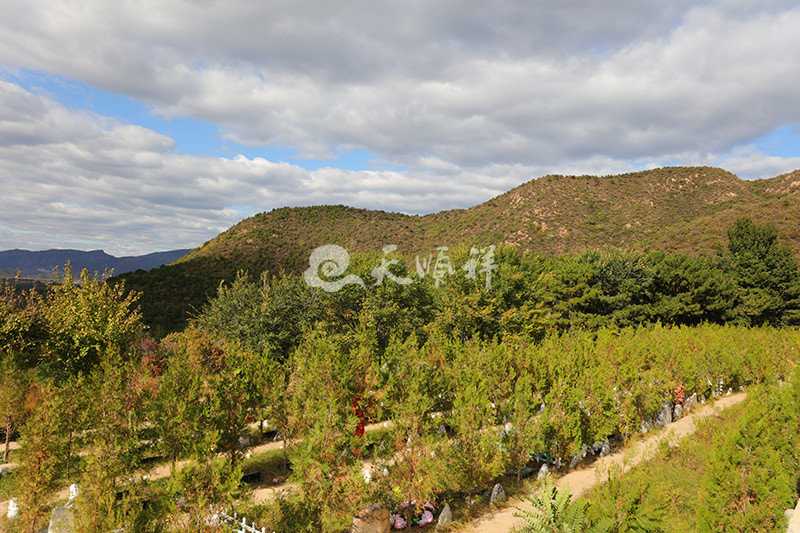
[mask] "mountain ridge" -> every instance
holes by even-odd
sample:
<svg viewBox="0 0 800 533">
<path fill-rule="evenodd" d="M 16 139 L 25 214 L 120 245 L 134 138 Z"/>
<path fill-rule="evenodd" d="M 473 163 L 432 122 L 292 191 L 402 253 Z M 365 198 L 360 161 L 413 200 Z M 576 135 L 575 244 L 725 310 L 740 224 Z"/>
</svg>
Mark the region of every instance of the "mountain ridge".
<svg viewBox="0 0 800 533">
<path fill-rule="evenodd" d="M 548 175 L 528 181 L 479 205 L 424 215 L 411 215 L 341 206 L 285 207 L 257 214 L 243 220 L 171 263 L 143 274 L 131 273 L 120 276 L 130 287 L 143 292 L 142 304 L 145 317 L 157 312 L 171 315 L 163 320 L 168 330 L 183 327 L 191 309 L 198 310 L 224 280 L 231 280 L 240 269 L 257 276 L 261 271 L 298 273 L 307 268 L 310 251 L 325 244 L 338 244 L 350 252 L 379 253 L 386 245 L 395 244 L 399 253 L 412 265 L 416 253 L 426 257 L 438 247 L 505 245 L 546 255 L 573 254 L 587 248 L 612 247 L 633 250 L 651 249 L 694 256 L 713 254 L 728 242 L 726 231 L 739 217 L 748 216 L 759 224 L 773 223 L 796 257 L 800 257 L 800 170 L 763 180 L 746 181 L 725 170 L 712 167 L 669 167 L 603 177 Z"/>
<path fill-rule="evenodd" d="M 0 271 L 5 271 L 8 278 L 19 272 L 24 276 L 48 277 L 57 269 L 61 269 L 68 261 L 74 273 L 78 273 L 85 268 L 91 272 L 101 272 L 113 269 L 115 274 L 122 274 L 140 269 L 149 270 L 174 261 L 189 251 L 189 249 L 174 250 L 150 253 L 139 256 L 127 256 L 117 257 L 106 253 L 102 250 L 94 250 L 86 251 L 70 249 L 27 250 L 15 248 L 10 250 L 0 250 Z"/>
</svg>

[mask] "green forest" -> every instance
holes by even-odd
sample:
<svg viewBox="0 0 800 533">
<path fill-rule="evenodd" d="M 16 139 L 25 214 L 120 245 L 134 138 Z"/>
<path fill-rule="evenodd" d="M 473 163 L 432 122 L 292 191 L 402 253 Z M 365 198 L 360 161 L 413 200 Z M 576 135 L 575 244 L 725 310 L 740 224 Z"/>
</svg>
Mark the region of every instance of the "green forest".
<svg viewBox="0 0 800 533">
<path fill-rule="evenodd" d="M 209 518 L 211 506 L 239 513 L 269 531 L 348 531 L 355 512 L 378 501 L 411 523 L 429 501 L 437 509 L 450 504 L 457 527 L 489 508 L 485 493 L 498 481 L 524 494 L 523 470 L 547 464 L 555 473 L 566 471 L 573 458 L 606 439 L 623 444 L 638 437 L 664 406 L 745 388 L 749 397 L 743 406 L 726 414 L 723 426 L 701 429 L 702 450 L 662 451 L 653 464 L 694 462 L 693 504 L 642 467 L 582 501 L 553 496 L 567 510 L 545 531 L 778 531 L 787 526 L 783 512 L 797 501 L 800 472 L 799 420 L 800 382 L 793 378 L 800 348 L 800 271 L 791 250 L 781 244 L 778 229 L 742 217 L 727 229 L 727 248 L 699 257 L 659 251 L 587 249 L 573 255 L 546 256 L 502 245 L 494 249 L 491 268 L 465 270 L 476 253 L 466 245 L 447 250 L 451 268 L 440 278 L 419 275 L 415 264 L 396 253 L 353 253 L 347 272 L 366 282 L 328 291 L 310 285 L 301 273 L 241 273 L 225 284 L 176 333 L 145 326 L 137 295 L 118 280 L 83 272 L 76 279 L 68 267 L 47 292 L 22 291 L 7 283 L 0 291 L 0 434 L 4 439 L 3 460 L 16 467 L 0 479 L 0 501 L 17 498 L 19 518 L 0 517 L 0 530 L 34 532 L 47 525 L 52 507 L 67 501 L 67 487 L 76 482 L 81 491 L 70 505 L 78 531 L 225 531 Z M 372 275 L 381 263 L 406 285 Z M 530 518 L 530 529 L 549 527 L 537 518 Z M 271 497 L 253 497 L 273 488 Z"/>
</svg>

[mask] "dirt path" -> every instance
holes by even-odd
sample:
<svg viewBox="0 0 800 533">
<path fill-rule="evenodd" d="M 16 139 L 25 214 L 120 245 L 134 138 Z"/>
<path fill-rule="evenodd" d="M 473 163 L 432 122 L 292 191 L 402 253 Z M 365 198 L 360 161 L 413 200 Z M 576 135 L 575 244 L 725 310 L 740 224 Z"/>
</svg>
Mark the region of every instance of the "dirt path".
<svg viewBox="0 0 800 533">
<path fill-rule="evenodd" d="M 595 485 L 606 481 L 608 472 L 612 464 L 629 469 L 654 455 L 659 442 L 666 436 L 672 446 L 696 431 L 696 420 L 715 414 L 725 408 L 743 401 L 746 397 L 746 393 L 738 393 L 730 396 L 722 397 L 712 404 L 701 406 L 688 415 L 667 426 L 664 430 L 660 431 L 630 445 L 627 450 L 621 450 L 611 455 L 599 459 L 584 469 L 573 471 L 555 480 L 556 488 L 567 484 L 571 487 L 573 496 L 577 498 Z M 514 516 L 517 506 L 527 508 L 530 504 L 516 500 L 511 500 L 508 507 L 496 513 L 486 516 L 474 521 L 461 530 L 464 533 L 498 533 L 509 532 L 514 528 L 522 528 L 526 522 Z"/>
</svg>

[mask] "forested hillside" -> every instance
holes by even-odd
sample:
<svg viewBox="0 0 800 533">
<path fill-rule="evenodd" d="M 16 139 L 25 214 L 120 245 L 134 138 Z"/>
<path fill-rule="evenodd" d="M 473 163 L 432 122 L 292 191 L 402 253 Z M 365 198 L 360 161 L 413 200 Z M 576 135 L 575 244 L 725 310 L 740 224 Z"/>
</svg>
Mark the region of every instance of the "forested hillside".
<svg viewBox="0 0 800 533">
<path fill-rule="evenodd" d="M 186 321 L 215 293 L 220 281 L 232 281 L 239 269 L 257 277 L 262 271 L 298 273 L 307 268 L 310 251 L 325 244 L 338 244 L 351 253 L 379 254 L 385 245 L 396 244 L 398 253 L 411 266 L 417 256 L 427 257 L 439 247 L 506 246 L 550 258 L 560 255 L 573 255 L 590 248 L 617 248 L 632 252 L 648 250 L 683 254 L 691 258 L 716 256 L 718 248 L 726 245 L 726 229 L 742 216 L 750 216 L 758 225 L 772 224 L 796 258 L 800 252 L 800 174 L 796 172 L 767 180 L 745 181 L 721 169 L 705 167 L 675 167 L 607 177 L 548 176 L 533 180 L 476 207 L 421 216 L 412 216 L 336 206 L 279 209 L 249 217 L 170 265 L 146 272 L 124 274 L 127 286 L 142 293 L 141 302 L 144 320 L 158 336 L 184 328 Z"/>
</svg>

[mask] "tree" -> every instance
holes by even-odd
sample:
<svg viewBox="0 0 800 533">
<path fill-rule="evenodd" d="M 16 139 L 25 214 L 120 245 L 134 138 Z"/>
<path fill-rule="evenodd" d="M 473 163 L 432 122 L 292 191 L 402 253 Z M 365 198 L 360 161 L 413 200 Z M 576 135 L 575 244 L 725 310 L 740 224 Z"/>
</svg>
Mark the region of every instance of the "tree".
<svg viewBox="0 0 800 533">
<path fill-rule="evenodd" d="M 19 502 L 24 530 L 30 533 L 38 530 L 38 526 L 47 511 L 52 492 L 56 489 L 60 474 L 59 469 L 66 445 L 63 428 L 65 420 L 62 395 L 51 383 L 45 382 L 36 384 L 32 391 L 31 400 L 36 406 L 22 429 L 19 475 L 21 480 L 19 490 Z"/>
<path fill-rule="evenodd" d="M 74 280 L 70 268 L 66 265 L 61 282 L 53 286 L 47 298 L 44 314 L 48 330 L 41 365 L 44 371 L 60 381 L 66 380 L 68 376 L 89 373 L 100 361 L 102 354 L 109 350 L 125 356 L 129 354 L 134 342 L 142 333 L 140 314 L 133 307 L 137 297 L 133 293 L 125 295 L 123 284 L 112 286 L 105 282 L 106 274 L 100 277 L 90 275 L 86 268 L 82 271 L 79 283 Z"/>
<path fill-rule="evenodd" d="M 30 386 L 30 377 L 27 371 L 18 367 L 11 357 L 0 358 L 0 422 L 5 431 L 5 443 L 3 455 L 3 461 L 8 462 L 11 436 L 24 422 L 26 418 L 26 400 Z"/>
<path fill-rule="evenodd" d="M 778 230 L 772 225 L 757 226 L 750 218 L 740 218 L 728 230 L 729 243 L 728 249 L 740 290 L 739 310 L 748 325 L 783 325 L 800 323 L 800 274 L 790 248 L 778 244 Z"/>
</svg>

